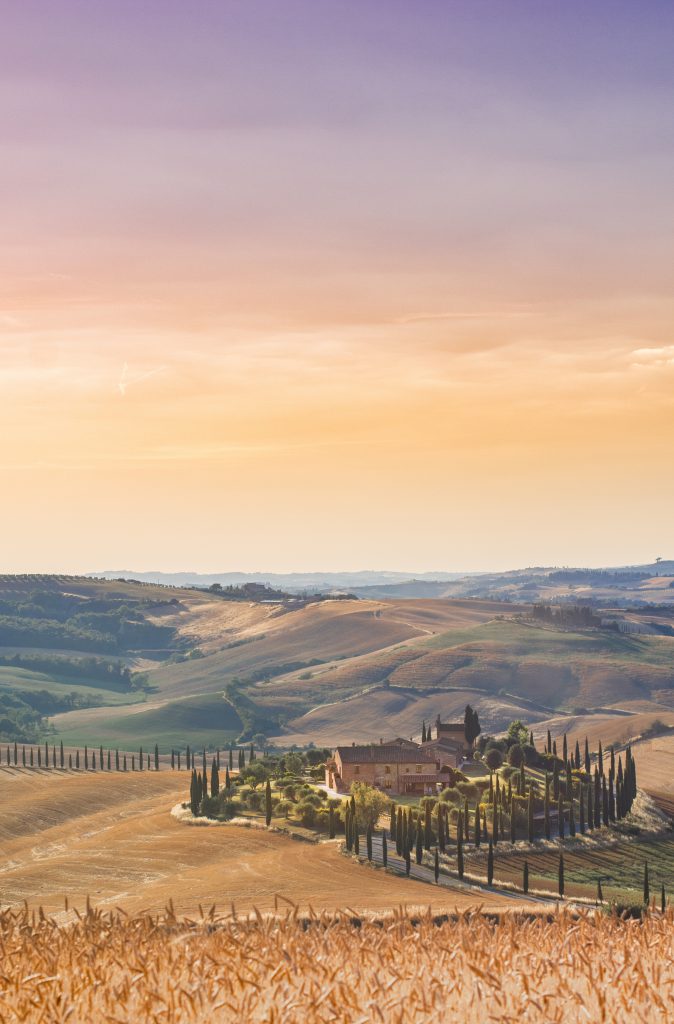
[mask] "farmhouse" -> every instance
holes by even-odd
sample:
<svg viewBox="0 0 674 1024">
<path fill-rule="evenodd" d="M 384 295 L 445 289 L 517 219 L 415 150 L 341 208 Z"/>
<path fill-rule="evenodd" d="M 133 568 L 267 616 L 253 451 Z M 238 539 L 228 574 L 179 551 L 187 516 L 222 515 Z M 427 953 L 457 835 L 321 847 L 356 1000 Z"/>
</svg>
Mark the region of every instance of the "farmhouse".
<svg viewBox="0 0 674 1024">
<path fill-rule="evenodd" d="M 395 740 L 389 743 L 344 746 L 336 748 L 326 766 L 326 785 L 339 792 L 349 792 L 352 782 L 363 781 L 392 794 L 427 794 L 436 792 L 438 783 L 446 782 L 449 773 L 440 771 L 440 764 L 434 753 L 410 741 Z"/>
</svg>

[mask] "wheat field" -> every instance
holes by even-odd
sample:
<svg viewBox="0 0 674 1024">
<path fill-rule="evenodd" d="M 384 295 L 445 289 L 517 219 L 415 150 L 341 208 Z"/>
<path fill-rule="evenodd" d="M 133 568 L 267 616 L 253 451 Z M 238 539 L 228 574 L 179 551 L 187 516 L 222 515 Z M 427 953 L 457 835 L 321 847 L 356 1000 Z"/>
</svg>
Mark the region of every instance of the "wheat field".
<svg viewBox="0 0 674 1024">
<path fill-rule="evenodd" d="M 458 1020 L 466 1024 L 489 1021 L 550 1022 L 664 1022 L 674 1017 L 674 916 L 652 912 L 641 922 L 594 913 L 575 917 L 564 912 L 552 918 L 503 915 L 498 921 L 470 913 L 439 921 L 429 914 L 415 920 L 402 913 L 379 919 L 352 919 L 347 915 L 315 915 L 304 919 L 293 909 L 280 916 L 219 919 L 209 914 L 198 920 L 178 920 L 174 914 L 129 916 L 90 909 L 69 927 L 29 910 L 4 911 L 0 916 L 3 967 L 0 977 L 0 1019 L 4 1022 L 155 1022 L 159 1024 L 230 1021 L 293 1024 L 389 1022 L 393 1024 Z"/>
</svg>

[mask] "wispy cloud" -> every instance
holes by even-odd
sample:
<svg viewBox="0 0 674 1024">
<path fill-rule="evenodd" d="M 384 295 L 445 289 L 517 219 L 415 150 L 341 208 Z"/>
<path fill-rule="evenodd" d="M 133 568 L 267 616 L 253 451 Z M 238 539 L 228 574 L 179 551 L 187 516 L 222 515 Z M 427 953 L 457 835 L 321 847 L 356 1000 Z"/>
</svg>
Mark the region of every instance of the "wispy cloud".
<svg viewBox="0 0 674 1024">
<path fill-rule="evenodd" d="M 149 378 L 157 375 L 166 371 L 167 367 L 163 365 L 141 373 L 131 374 L 129 370 L 128 363 L 124 361 L 118 383 L 118 388 L 121 395 L 125 397 L 129 387 Z"/>
</svg>

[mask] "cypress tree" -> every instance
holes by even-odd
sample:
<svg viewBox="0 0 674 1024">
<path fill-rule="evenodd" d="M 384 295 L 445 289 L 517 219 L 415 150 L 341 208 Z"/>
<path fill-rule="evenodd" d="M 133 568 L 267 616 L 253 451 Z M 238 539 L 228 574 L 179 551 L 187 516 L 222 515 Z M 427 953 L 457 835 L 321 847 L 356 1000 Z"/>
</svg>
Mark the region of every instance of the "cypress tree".
<svg viewBox="0 0 674 1024">
<path fill-rule="evenodd" d="M 197 816 L 198 812 L 201 794 L 201 788 L 197 776 L 196 770 L 192 768 L 190 792 L 190 805 L 193 816 Z M 132 755 L 132 760 L 135 760 L 135 755 Z"/>
<path fill-rule="evenodd" d="M 523 796 L 525 793 L 526 783 L 526 779 L 524 767 L 524 761 L 520 766 L 518 791 L 520 796 Z"/>
<path fill-rule="evenodd" d="M 225 785 L 228 792 L 231 787 L 231 779 L 228 766 L 226 767 L 225 774 Z M 178 756 L 180 760 L 180 755 L 178 755 Z M 179 766 L 180 768 L 180 763 Z"/>
<path fill-rule="evenodd" d="M 219 793 L 220 788 L 219 781 L 219 773 L 216 759 L 215 756 L 212 760 L 210 784 L 211 796 L 216 797 Z"/>
<path fill-rule="evenodd" d="M 88 748 L 85 744 L 84 757 L 84 770 L 88 770 L 89 767 Z"/>
<path fill-rule="evenodd" d="M 189 770 L 192 768 L 190 747 L 188 743 L 186 750 L 186 769 Z M 230 765 L 231 768 L 231 762 Z"/>
<path fill-rule="evenodd" d="M 463 879 L 464 873 L 463 841 L 462 836 L 457 843 L 457 872 L 460 879 Z"/>
<path fill-rule="evenodd" d="M 77 749 L 76 754 L 76 769 L 79 770 L 80 766 L 80 760 L 79 749 Z M 33 762 L 32 759 L 32 748 L 31 750 L 31 766 Z"/>
<path fill-rule="evenodd" d="M 397 813 L 396 840 L 396 851 L 399 855 L 403 855 L 403 844 L 406 843 L 406 819 L 400 807 L 399 806 Z"/>
<path fill-rule="evenodd" d="M 523 875 L 522 888 L 524 893 L 527 894 L 529 887 L 529 876 L 528 861 L 525 859 L 523 867 Z"/>
<path fill-rule="evenodd" d="M 411 869 L 410 848 L 406 848 L 404 856 L 405 856 L 405 869 L 407 877 L 411 876 L 410 875 Z"/>
<path fill-rule="evenodd" d="M 446 835 L 447 833 L 446 812 L 442 803 L 438 803 L 438 843 L 439 851 L 444 854 L 446 847 Z"/>
<path fill-rule="evenodd" d="M 624 817 L 623 796 L 622 785 L 619 779 L 616 784 L 616 794 L 615 798 L 616 808 L 616 818 L 619 820 Z"/>
<path fill-rule="evenodd" d="M 107 771 L 111 771 L 111 753 L 110 749 L 108 749 L 107 754 Z"/>
<path fill-rule="evenodd" d="M 126 752 L 123 756 L 123 771 L 127 773 L 127 757 Z"/>
<path fill-rule="evenodd" d="M 587 824 L 588 830 L 592 831 L 594 828 L 594 819 L 593 796 L 593 786 L 591 782 L 587 789 Z"/>
<path fill-rule="evenodd" d="M 601 824 L 601 781 L 598 769 L 595 767 L 594 784 L 594 813 L 595 827 L 598 828 Z"/>
<path fill-rule="evenodd" d="M 143 761 L 143 752 L 142 745 L 139 749 L 139 771 L 143 771 L 144 766 Z"/>
<path fill-rule="evenodd" d="M 516 842 L 516 814 L 514 798 L 511 795 L 510 806 L 510 840 L 511 844 Z"/>
<path fill-rule="evenodd" d="M 31 768 L 34 767 L 34 751 L 32 747 L 30 749 L 30 764 Z"/>
<path fill-rule="evenodd" d="M 233 770 L 233 746 L 234 745 L 230 744 L 229 751 L 229 767 L 230 771 Z"/>
<path fill-rule="evenodd" d="M 560 793 L 557 807 L 558 815 L 558 833 L 560 839 L 564 839 L 565 833 L 565 825 L 563 801 Z"/>
<path fill-rule="evenodd" d="M 22 765 L 25 769 L 26 765 L 26 752 L 25 745 L 23 745 L 22 748 Z"/>
<path fill-rule="evenodd" d="M 52 766 L 54 769 L 57 767 L 56 754 L 56 748 L 54 743 L 52 746 Z"/>
<path fill-rule="evenodd" d="M 331 802 L 328 809 L 328 816 L 329 838 L 334 840 L 335 836 L 335 831 L 334 808 Z M 268 814 L 269 819 L 266 824 L 269 825 L 271 821 L 271 789 L 268 779 L 268 783 L 270 790 L 270 794 Z"/>
<path fill-rule="evenodd" d="M 382 861 L 384 868 L 386 868 L 388 859 L 386 830 L 384 828 L 382 831 Z"/>
<path fill-rule="evenodd" d="M 535 834 L 534 809 L 534 795 L 533 786 L 530 786 L 528 800 L 528 841 L 530 845 L 534 842 Z"/>
<path fill-rule="evenodd" d="M 251 741 L 250 747 L 249 758 L 249 763 L 252 763 L 255 759 L 256 761 L 256 755 L 254 745 Z"/>
<path fill-rule="evenodd" d="M 171 766 L 172 770 L 175 770 L 175 752 L 172 748 L 171 755 Z"/>
<path fill-rule="evenodd" d="M 600 739 L 598 746 L 598 766 L 599 773 L 602 777 L 604 773 L 603 764 L 603 757 L 602 744 Z"/>
<path fill-rule="evenodd" d="M 426 728 L 425 721 L 422 721 L 422 726 L 421 743 L 425 743 L 427 738 L 426 735 Z"/>
<path fill-rule="evenodd" d="M 431 816 L 431 806 L 428 800 L 425 806 L 424 823 L 424 846 L 426 850 L 430 850 L 433 840 Z"/>
<path fill-rule="evenodd" d="M 464 803 L 464 812 L 463 819 L 464 837 L 465 841 L 469 841 L 469 817 L 468 800 L 469 799 L 465 798 Z"/>
<path fill-rule="evenodd" d="M 613 822 L 616 820 L 616 809 L 615 802 L 614 779 L 612 772 L 609 776 L 608 791 L 608 816 L 610 821 Z"/>
<path fill-rule="evenodd" d="M 553 796 L 554 800 L 558 800 L 559 796 L 559 762 L 555 759 L 553 766 Z"/>
<path fill-rule="evenodd" d="M 49 749 L 48 742 L 45 741 L 45 766 L 48 770 L 50 764 L 49 753 Z M 9 763 L 9 759 L 8 757 L 8 761 Z"/>
<path fill-rule="evenodd" d="M 155 771 L 159 771 L 159 753 L 158 746 L 159 745 L 155 744 L 154 753 L 154 765 Z"/>
<path fill-rule="evenodd" d="M 533 731 L 531 730 L 530 729 L 529 738 L 529 742 L 530 746 L 535 747 Z"/>
<path fill-rule="evenodd" d="M 584 761 L 585 772 L 589 775 L 591 770 L 591 763 L 589 750 L 589 746 L 587 737 L 585 738 Z"/>
<path fill-rule="evenodd" d="M 440 871 L 439 860 L 439 852 L 436 846 L 434 853 L 434 875 L 436 884 L 438 884 Z"/>
<path fill-rule="evenodd" d="M 104 754 L 102 745 L 100 745 L 99 750 L 99 764 L 100 770 L 103 770 L 104 766 Z"/>
<path fill-rule="evenodd" d="M 494 853 L 493 844 L 490 840 L 488 850 L 487 873 L 487 879 L 488 885 L 492 885 L 493 880 L 494 858 Z"/>
<path fill-rule="evenodd" d="M 615 776 L 616 767 L 615 760 L 615 756 L 614 747 L 615 746 L 611 745 L 610 750 L 610 769 L 609 771 L 610 775 Z"/>
<path fill-rule="evenodd" d="M 206 752 L 205 747 L 204 747 L 202 751 L 202 771 L 204 775 L 206 774 L 207 766 Z"/>
<path fill-rule="evenodd" d="M 580 751 L 579 742 L 580 741 L 576 740 L 575 747 L 574 766 L 576 770 L 580 770 L 581 764 L 581 758 Z"/>
<path fill-rule="evenodd" d="M 353 818 L 352 827 L 353 841 L 354 851 L 357 856 L 359 855 L 359 832 L 357 820 L 354 814 Z"/>
<path fill-rule="evenodd" d="M 463 814 L 460 808 L 457 813 L 456 834 L 456 840 L 457 846 L 462 844 L 463 840 Z"/>
<path fill-rule="evenodd" d="M 606 778 L 605 774 L 602 778 L 602 809 L 604 826 L 609 826 L 609 809 L 608 790 L 606 782 Z"/>
<path fill-rule="evenodd" d="M 151 765 L 150 755 L 148 752 L 147 757 L 147 770 L 150 771 Z M 204 770 L 204 779 L 206 775 L 205 771 Z"/>
<path fill-rule="evenodd" d="M 492 842 L 495 846 L 498 842 L 498 834 L 499 830 L 498 823 L 498 814 L 497 807 L 494 805 L 492 809 Z"/>
<path fill-rule="evenodd" d="M 420 818 L 417 823 L 416 834 L 416 863 L 421 865 L 423 858 L 423 836 Z"/>
<path fill-rule="evenodd" d="M 647 908 L 650 901 L 649 874 L 648 869 L 648 862 L 645 860 L 644 867 L 643 894 L 643 901 Z"/>
<path fill-rule="evenodd" d="M 492 771 L 490 771 L 489 782 L 489 792 L 488 803 L 493 806 L 494 803 L 494 775 Z"/>
<path fill-rule="evenodd" d="M 560 897 L 563 898 L 565 886 L 564 881 L 564 860 L 563 855 L 560 851 L 559 859 L 558 874 L 558 892 Z"/>
<path fill-rule="evenodd" d="M 569 835 L 575 838 L 576 834 L 575 813 L 573 800 L 571 800 L 569 811 Z"/>
<path fill-rule="evenodd" d="M 579 787 L 579 827 L 581 834 L 585 835 L 585 819 L 584 796 L 584 787 L 581 780 Z"/>
<path fill-rule="evenodd" d="M 556 740 L 557 739 L 553 740 L 553 745 L 552 749 L 553 755 L 556 760 L 557 756 L 557 747 Z"/>
<path fill-rule="evenodd" d="M 135 754 L 132 754 L 131 761 L 131 769 L 134 773 L 136 769 L 135 762 Z"/>
<path fill-rule="evenodd" d="M 11 746 L 7 745 L 6 750 L 6 762 L 7 766 L 11 766 L 11 758 L 10 747 Z"/>
<path fill-rule="evenodd" d="M 662 883 L 661 892 L 661 912 L 663 915 L 666 911 L 666 895 L 664 883 Z"/>
<path fill-rule="evenodd" d="M 18 746 L 16 740 L 14 743 L 13 758 L 13 762 L 16 767 L 18 764 Z"/>
<path fill-rule="evenodd" d="M 73 766 L 72 761 L 72 753 L 69 753 L 68 758 L 68 768 L 71 772 Z"/>
<path fill-rule="evenodd" d="M 42 768 L 41 747 L 37 747 L 38 759 L 38 768 Z M 8 756 L 9 758 L 9 747 L 7 748 Z"/>
<path fill-rule="evenodd" d="M 396 827 L 397 821 L 396 806 L 395 802 L 392 801 L 390 811 L 390 834 L 392 841 L 396 839 Z"/>
<path fill-rule="evenodd" d="M 181 772 L 181 753 L 179 749 L 177 752 L 177 770 Z"/>
<path fill-rule="evenodd" d="M 597 893 L 596 900 L 599 904 L 603 904 L 603 893 L 601 881 L 602 880 L 598 879 L 597 884 Z"/>
<path fill-rule="evenodd" d="M 481 839 L 481 829 L 480 816 L 479 803 L 476 805 L 474 817 L 474 843 L 476 848 L 480 847 Z"/>
<path fill-rule="evenodd" d="M 350 817 L 351 817 L 349 804 L 347 802 L 345 810 L 345 843 L 347 851 L 351 851 L 351 824 Z"/>
<path fill-rule="evenodd" d="M 562 758 L 565 764 L 567 763 L 568 759 L 568 752 L 567 735 L 565 732 L 563 735 L 563 753 Z"/>
<path fill-rule="evenodd" d="M 271 783 L 269 779 L 267 779 L 265 789 L 265 821 L 268 828 L 270 826 L 272 817 L 272 798 Z M 330 838 L 334 838 L 334 811 L 331 803 L 329 806 L 329 828 Z"/>
<path fill-rule="evenodd" d="M 92 766 L 92 771 L 96 771 L 96 754 L 95 750 L 92 750 L 92 763 L 91 768 Z"/>
<path fill-rule="evenodd" d="M 115 769 L 118 773 L 120 769 L 120 763 L 119 752 L 118 748 L 116 748 L 115 753 Z"/>
<path fill-rule="evenodd" d="M 547 733 L 546 753 L 552 753 L 552 745 L 551 732 L 548 728 Z"/>
<path fill-rule="evenodd" d="M 545 836 L 548 841 L 551 837 L 550 824 L 550 788 L 549 777 L 546 773 L 546 782 L 544 806 L 544 818 Z"/>
<path fill-rule="evenodd" d="M 220 748 L 218 748 L 220 747 L 216 748 L 216 760 L 219 771 L 221 769 Z"/>
</svg>

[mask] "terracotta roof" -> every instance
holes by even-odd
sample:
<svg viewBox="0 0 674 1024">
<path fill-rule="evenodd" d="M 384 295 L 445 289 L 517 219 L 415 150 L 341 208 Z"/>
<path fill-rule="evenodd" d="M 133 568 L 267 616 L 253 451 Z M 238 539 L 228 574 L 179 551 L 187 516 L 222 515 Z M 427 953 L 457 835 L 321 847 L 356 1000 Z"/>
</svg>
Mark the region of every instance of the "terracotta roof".
<svg viewBox="0 0 674 1024">
<path fill-rule="evenodd" d="M 433 754 L 420 748 L 414 749 L 394 745 L 370 744 L 371 745 L 341 746 L 336 748 L 335 755 L 338 754 L 343 763 L 403 763 L 416 764 L 420 763 L 435 764 L 436 759 Z"/>
</svg>

